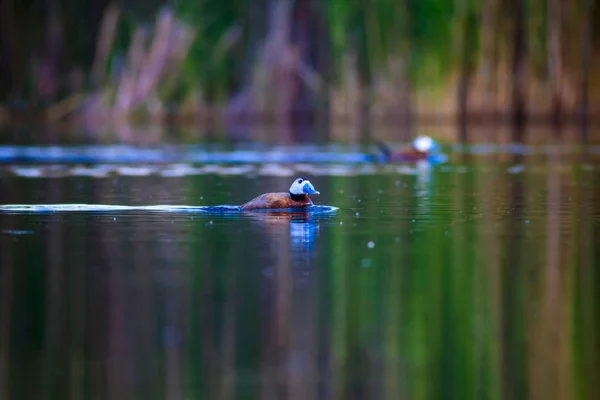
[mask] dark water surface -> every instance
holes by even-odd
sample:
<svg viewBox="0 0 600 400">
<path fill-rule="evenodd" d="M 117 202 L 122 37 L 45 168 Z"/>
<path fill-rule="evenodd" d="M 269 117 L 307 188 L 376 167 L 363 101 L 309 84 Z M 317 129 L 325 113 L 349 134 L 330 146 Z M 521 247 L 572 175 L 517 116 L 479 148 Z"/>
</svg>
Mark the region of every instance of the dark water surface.
<svg viewBox="0 0 600 400">
<path fill-rule="evenodd" d="M 0 399 L 454 399 L 595 399 L 600 391 L 600 172 L 597 156 L 582 159 L 579 153 L 542 154 L 450 154 L 450 162 L 432 167 L 329 164 L 251 165 L 173 165 L 159 168 L 140 166 L 4 165 L 1 174 L 0 204 L 218 205 L 240 204 L 266 191 L 286 191 L 297 174 L 308 177 L 322 194 L 313 198 L 316 204 L 340 207 L 334 214 L 263 213 L 220 215 L 132 210 L 25 213 L 0 211 Z"/>
</svg>

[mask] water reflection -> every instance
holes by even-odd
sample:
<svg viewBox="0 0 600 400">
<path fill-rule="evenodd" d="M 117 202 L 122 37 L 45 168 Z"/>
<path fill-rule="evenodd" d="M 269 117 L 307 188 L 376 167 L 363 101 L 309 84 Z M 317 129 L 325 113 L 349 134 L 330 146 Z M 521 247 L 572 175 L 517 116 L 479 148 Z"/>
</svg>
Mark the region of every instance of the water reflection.
<svg viewBox="0 0 600 400">
<path fill-rule="evenodd" d="M 341 207 L 336 213 L 321 215 L 280 211 L 242 213 L 229 218 L 193 213 L 120 212 L 68 213 L 0 213 L 0 399 L 192 398 L 296 398 L 533 398 L 595 398 L 600 369 L 597 266 L 600 246 L 596 225 L 600 217 L 599 170 L 558 154 L 551 158 L 481 159 L 467 157 L 446 167 L 403 173 L 390 171 L 319 177 L 320 202 Z M 256 178 L 210 174 L 192 177 L 64 178 L 8 178 L 0 204 L 66 204 L 80 201 L 91 204 L 227 204 L 287 183 L 287 178 Z M 508 170 L 517 163 L 526 166 L 518 175 Z"/>
<path fill-rule="evenodd" d="M 417 196 L 430 196 L 432 187 L 432 168 L 430 164 L 423 160 L 419 160 L 416 164 L 417 186 Z"/>
<path fill-rule="evenodd" d="M 333 215 L 308 213 L 301 211 L 297 212 L 281 211 L 260 211 L 258 212 L 246 212 L 245 216 L 255 220 L 278 251 L 283 251 L 284 258 L 289 258 L 295 284 L 300 284 L 308 280 L 312 272 L 311 261 L 314 256 L 315 241 L 318 236 L 321 222 L 334 219 Z M 273 276 L 273 268 L 267 268 L 264 272 L 266 276 Z"/>
<path fill-rule="evenodd" d="M 316 322 L 319 311 L 318 302 L 320 288 L 318 263 L 315 257 L 315 242 L 319 235 L 320 224 L 332 217 L 317 216 L 302 212 L 284 212 L 272 211 L 266 212 L 249 213 L 260 228 L 259 236 L 264 234 L 274 259 L 262 268 L 265 279 L 261 287 L 263 309 L 261 321 L 262 329 L 260 372 L 260 398 L 313 398 L 306 384 L 306 379 L 316 372 L 317 361 L 314 347 L 317 341 L 316 332 Z"/>
</svg>

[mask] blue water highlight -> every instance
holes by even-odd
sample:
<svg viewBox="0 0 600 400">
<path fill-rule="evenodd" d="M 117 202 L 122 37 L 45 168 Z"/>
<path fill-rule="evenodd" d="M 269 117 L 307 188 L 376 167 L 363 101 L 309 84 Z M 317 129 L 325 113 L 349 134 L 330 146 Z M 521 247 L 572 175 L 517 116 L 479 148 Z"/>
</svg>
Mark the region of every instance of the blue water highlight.
<svg viewBox="0 0 600 400">
<path fill-rule="evenodd" d="M 298 163 L 302 162 L 319 163 L 337 162 L 346 163 L 376 162 L 376 155 L 359 152 L 344 152 L 328 150 L 313 146 L 285 149 L 273 149 L 268 151 L 244 150 L 221 151 L 193 146 L 180 146 L 153 148 L 149 148 L 121 145 L 89 145 L 68 147 L 56 146 L 0 146 L 0 162 L 71 163 L 167 163 L 180 162 L 203 163 Z"/>
<path fill-rule="evenodd" d="M 230 205 L 207 206 L 163 205 L 137 206 L 90 204 L 15 204 L 13 205 L 0 205 L 0 213 L 11 214 L 37 214 L 60 213 L 106 213 L 123 212 L 142 211 L 162 213 L 179 213 L 213 215 L 225 214 L 270 213 L 280 213 L 311 214 L 309 215 L 332 213 L 339 209 L 332 206 L 315 205 L 303 208 L 273 209 L 243 211 L 240 206 Z"/>
<path fill-rule="evenodd" d="M 128 164 L 135 163 L 229 163 L 233 164 L 246 163 L 254 164 L 259 163 L 285 163 L 289 164 L 304 163 L 320 164 L 329 163 L 357 164 L 386 162 L 385 157 L 374 148 L 366 152 L 358 151 L 354 147 L 344 148 L 333 146 L 302 145 L 286 147 L 274 147 L 267 149 L 236 149 L 225 151 L 221 149 L 198 145 L 180 146 L 165 146 L 153 148 L 127 145 L 93 145 L 71 146 L 15 146 L 5 145 L 0 147 L 0 163 L 72 163 L 87 164 L 110 163 Z M 439 153 L 432 153 L 426 160 L 434 164 L 446 162 L 447 158 L 445 154 Z"/>
<path fill-rule="evenodd" d="M 344 145 L 325 145 L 261 146 L 235 146 L 231 149 L 222 146 L 200 145 L 176 145 L 149 147 L 129 145 L 91 145 L 57 146 L 0 145 L 0 163 L 94 163 L 117 163 L 121 164 L 142 163 L 261 163 L 307 163 L 320 164 L 335 163 L 354 164 L 387 162 L 384 156 L 375 146 Z M 483 143 L 479 144 L 463 144 L 457 143 L 444 148 L 456 153 L 487 154 L 518 154 L 522 155 L 560 153 L 576 153 L 582 150 L 581 146 L 533 145 L 516 143 L 500 144 Z M 448 158 L 441 150 L 431 153 L 425 160 L 433 165 L 446 162 Z M 587 146 L 588 151 L 593 154 L 600 154 L 600 146 Z M 390 148 L 401 148 L 400 144 L 390 144 Z"/>
</svg>

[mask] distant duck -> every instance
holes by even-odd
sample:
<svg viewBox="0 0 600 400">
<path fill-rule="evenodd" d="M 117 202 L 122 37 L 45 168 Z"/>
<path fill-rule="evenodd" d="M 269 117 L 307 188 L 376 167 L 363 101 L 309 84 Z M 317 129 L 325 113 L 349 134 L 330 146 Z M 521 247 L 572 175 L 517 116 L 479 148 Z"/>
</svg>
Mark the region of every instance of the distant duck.
<svg viewBox="0 0 600 400">
<path fill-rule="evenodd" d="M 310 181 L 300 177 L 295 179 L 290 188 L 288 193 L 266 193 L 259 196 L 241 206 L 242 210 L 246 211 L 250 210 L 271 209 L 304 208 L 313 205 L 313 203 L 309 197 L 309 195 L 316 194 L 321 194 L 314 187 Z"/>
<path fill-rule="evenodd" d="M 425 159 L 430 155 L 435 152 L 438 148 L 437 144 L 430 136 L 420 135 L 413 140 L 410 145 L 395 151 L 394 151 L 382 142 L 376 143 L 382 152 L 386 162 L 407 162 Z"/>
</svg>

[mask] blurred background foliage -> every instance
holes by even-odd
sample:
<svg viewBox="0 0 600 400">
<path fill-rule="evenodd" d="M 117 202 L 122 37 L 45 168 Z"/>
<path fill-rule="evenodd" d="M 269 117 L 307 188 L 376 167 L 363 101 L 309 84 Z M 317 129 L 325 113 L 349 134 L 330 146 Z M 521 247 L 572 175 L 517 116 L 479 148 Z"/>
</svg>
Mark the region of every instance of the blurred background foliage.
<svg viewBox="0 0 600 400">
<path fill-rule="evenodd" d="M 312 116 L 324 107 L 330 115 L 351 115 L 361 109 L 379 115 L 441 114 L 517 114 L 572 115 L 583 109 L 592 112 L 600 105 L 597 94 L 597 72 L 590 68 L 598 56 L 598 9 L 592 0 L 567 1 L 559 0 L 396 0 L 197 0 L 147 1 L 137 0 L 80 2 L 72 0 L 1 0 L 0 59 L 0 101 L 5 116 L 17 111 L 48 109 L 50 119 L 101 111 L 130 113 L 141 108 L 157 116 L 173 114 L 202 114 L 224 109 L 230 117 L 265 114 Z"/>
</svg>

